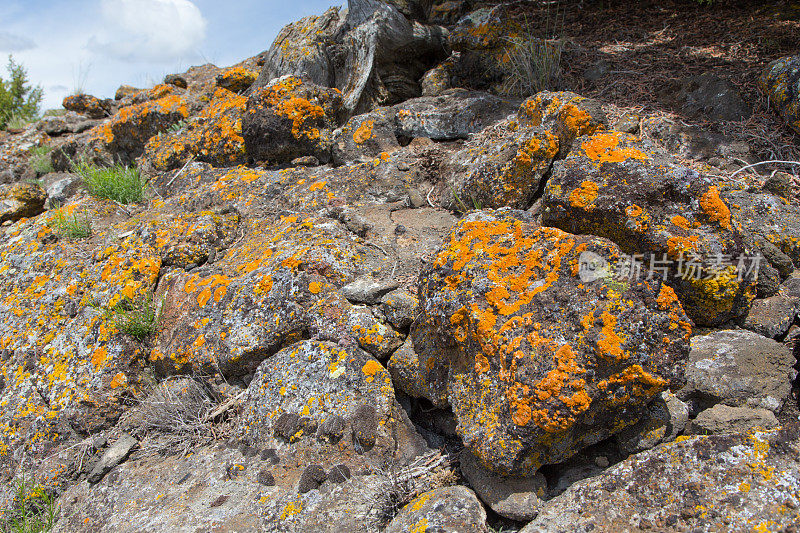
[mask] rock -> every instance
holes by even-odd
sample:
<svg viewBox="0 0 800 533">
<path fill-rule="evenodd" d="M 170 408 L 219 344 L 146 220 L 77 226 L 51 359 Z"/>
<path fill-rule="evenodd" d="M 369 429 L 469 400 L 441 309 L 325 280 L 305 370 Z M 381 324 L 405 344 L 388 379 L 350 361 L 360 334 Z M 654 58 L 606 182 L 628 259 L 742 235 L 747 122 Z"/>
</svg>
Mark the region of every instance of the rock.
<svg viewBox="0 0 800 533">
<path fill-rule="evenodd" d="M 318 488 L 327 478 L 325 471 L 320 465 L 309 465 L 304 470 L 300 478 L 298 488 L 298 492 L 302 494 Z"/>
<path fill-rule="evenodd" d="M 447 181 L 447 189 L 442 192 L 441 203 L 443 207 L 467 213 L 473 209 L 508 207 L 523 209 L 528 207 L 558 152 L 558 138 L 549 131 L 538 128 L 520 129 L 515 121 L 504 121 L 477 134 L 467 142 L 462 150 L 455 152 L 443 166 L 442 173 Z"/>
<path fill-rule="evenodd" d="M 640 129 L 641 116 L 630 113 L 624 113 L 619 119 L 614 122 L 612 129 L 615 131 L 632 134 L 638 134 Z"/>
<path fill-rule="evenodd" d="M 777 431 L 686 438 L 678 442 L 661 446 L 630 457 L 595 477 L 578 482 L 561 495 L 545 503 L 536 519 L 522 529 L 521 533 L 564 531 L 601 531 L 650 530 L 672 532 L 706 529 L 711 523 L 729 531 L 750 531 L 758 523 L 778 530 L 796 522 L 798 505 L 797 488 L 800 468 L 796 459 L 797 453 L 798 426 L 794 425 Z"/>
<path fill-rule="evenodd" d="M 790 394 L 791 382 L 796 374 L 792 368 L 795 362 L 790 350 L 777 342 L 748 331 L 729 330 L 714 332 L 704 336 L 693 337 L 686 372 L 686 385 L 676 394 L 679 398 L 691 404 L 694 414 L 717 403 L 729 405 L 765 408 L 777 413 Z"/>
<path fill-rule="evenodd" d="M 397 329 L 404 329 L 409 327 L 414 319 L 419 301 L 411 292 L 406 289 L 396 289 L 384 295 L 381 299 L 381 308 L 387 320 Z"/>
<path fill-rule="evenodd" d="M 91 483 L 97 483 L 113 468 L 125 460 L 132 450 L 138 443 L 137 439 L 128 434 L 123 434 L 118 440 L 105 451 L 97 464 L 96 464 L 86 479 Z"/>
<path fill-rule="evenodd" d="M 45 184 L 45 188 L 47 196 L 47 202 L 51 208 L 58 206 L 65 205 L 70 198 L 77 193 L 81 185 L 81 179 L 79 175 L 67 173 L 52 173 L 43 176 L 42 180 Z"/>
<path fill-rule="evenodd" d="M 563 160 L 555 162 L 543 196 L 543 224 L 555 226 L 565 231 L 603 236 L 616 242 L 628 256 L 630 267 L 616 274 L 622 278 L 661 276 L 676 292 L 686 313 L 699 325 L 713 326 L 746 314 L 755 291 L 754 261 L 746 253 L 742 235 L 732 220 L 730 208 L 722 199 L 715 180 L 673 163 L 669 155 L 631 135 L 615 132 L 598 134 L 577 139 L 578 146 Z"/>
<path fill-rule="evenodd" d="M 65 98 L 61 105 L 67 110 L 89 116 L 91 118 L 98 119 L 106 117 L 112 114 L 112 107 L 110 102 L 106 100 L 101 100 L 93 96 L 85 94 L 76 94 Z"/>
<path fill-rule="evenodd" d="M 312 156 L 304 156 L 296 158 L 291 161 L 291 165 L 294 166 L 315 167 L 320 165 L 320 161 L 316 157 Z"/>
<path fill-rule="evenodd" d="M 698 434 L 733 433 L 744 434 L 754 429 L 771 429 L 778 426 L 778 421 L 773 412 L 768 409 L 744 407 L 734 407 L 718 404 L 701 412 L 689 424 L 687 434 Z"/>
<path fill-rule="evenodd" d="M 800 96 L 800 55 L 784 57 L 772 62 L 767 66 L 759 79 L 758 85 L 761 90 L 768 98 L 770 103 L 773 107 L 796 132 L 800 132 L 800 112 L 797 107 Z"/>
<path fill-rule="evenodd" d="M 256 89 L 249 98 L 242 121 L 242 129 L 247 156 L 253 161 L 269 161 L 275 163 L 287 163 L 296 158 L 311 155 L 323 163 L 329 161 L 332 131 L 341 123 L 343 116 L 342 97 L 338 91 L 303 82 L 296 77 L 284 77 L 274 80 L 266 87 Z"/>
<path fill-rule="evenodd" d="M 473 213 L 459 222 L 434 262 L 421 273 L 419 282 L 420 314 L 412 334 L 420 362 L 427 360 L 423 377 L 433 403 L 446 396 L 457 418 L 460 437 L 485 466 L 502 475 L 530 475 L 542 465 L 561 462 L 582 448 L 608 437 L 637 421 L 652 398 L 669 386 L 683 383 L 682 370 L 688 351 L 689 324 L 672 289 L 653 279 L 614 287 L 601 278 L 582 283 L 578 275 L 587 257 L 598 257 L 615 264 L 620 251 L 612 242 L 592 236 L 575 236 L 553 228 L 537 228 L 523 212 L 502 211 Z"/>
<path fill-rule="evenodd" d="M 608 127 L 608 120 L 599 101 L 585 98 L 570 92 L 560 92 L 542 91 L 525 101 L 519 108 L 518 114 L 520 125 L 527 126 L 542 127 L 550 131 L 558 138 L 559 158 L 565 157 L 570 150 L 575 139 L 585 135 L 591 135 Z"/>
<path fill-rule="evenodd" d="M 44 211 L 44 206 L 47 196 L 44 190 L 37 185 L 24 182 L 19 182 L 9 185 L 0 185 L 0 223 L 8 221 L 15 221 L 25 218 L 36 216 Z"/>
<path fill-rule="evenodd" d="M 220 87 L 236 93 L 241 93 L 245 91 L 254 83 L 258 76 L 258 72 L 252 71 L 244 67 L 234 67 L 224 71 L 216 77 L 216 85 Z"/>
<path fill-rule="evenodd" d="M 374 0 L 353 0 L 348 3 L 347 17 L 342 17 L 337 9 L 331 9 L 319 17 L 309 17 L 286 27 L 281 31 L 270 49 L 267 60 L 253 87 L 257 89 L 266 86 L 270 80 L 284 75 L 307 76 L 310 81 L 321 86 L 336 87 L 342 91 L 344 105 L 350 113 L 359 114 L 381 105 L 390 105 L 421 95 L 418 81 L 435 60 L 446 57 L 446 30 L 440 27 L 428 26 L 406 19 L 394 6 Z"/>
<path fill-rule="evenodd" d="M 122 85 L 115 91 L 115 100 L 119 101 L 129 96 L 131 96 L 143 90 L 136 88 L 129 85 Z"/>
<path fill-rule="evenodd" d="M 685 79 L 680 82 L 680 89 L 671 95 L 675 105 L 679 106 L 681 113 L 686 115 L 690 118 L 705 118 L 712 121 L 740 121 L 749 118 L 753 112 L 749 105 L 745 103 L 734 86 L 729 81 L 710 72 L 705 73 Z"/>
<path fill-rule="evenodd" d="M 353 117 L 342 127 L 333 132 L 333 141 L 332 152 L 334 162 L 341 164 L 346 162 L 362 160 L 371 160 L 384 154 L 390 153 L 400 148 L 396 135 L 395 117 L 396 113 L 393 108 L 382 107 L 367 113 Z"/>
<path fill-rule="evenodd" d="M 622 452 L 627 455 L 640 452 L 654 447 L 662 442 L 669 442 L 674 440 L 685 428 L 689 418 L 689 406 L 680 400 L 672 393 L 664 391 L 649 404 L 647 414 L 637 423 L 622 430 L 615 438 Z"/>
<path fill-rule="evenodd" d="M 489 126 L 505 118 L 517 109 L 519 103 L 487 93 L 456 89 L 446 91 L 437 96 L 415 98 L 394 106 L 396 117 L 398 137 L 412 139 L 418 137 L 424 137 L 439 141 L 466 139 L 470 134 L 479 132 Z"/>
<path fill-rule="evenodd" d="M 434 531 L 468 533 L 487 533 L 486 513 L 474 492 L 464 486 L 453 486 L 440 488 L 423 494 L 401 509 L 385 529 L 386 533 L 411 533 L 415 531 Z"/>
<path fill-rule="evenodd" d="M 786 333 L 800 311 L 800 298 L 780 295 L 754 300 L 749 313 L 742 323 L 742 327 L 764 336 L 772 338 L 778 337 Z"/>
<path fill-rule="evenodd" d="M 360 278 L 340 289 L 342 293 L 349 301 L 356 303 L 364 303 L 372 305 L 378 304 L 383 296 L 397 288 L 399 285 L 396 281 L 376 280 L 368 278 Z"/>
<path fill-rule="evenodd" d="M 391 328 L 378 320 L 369 309 L 355 307 L 348 313 L 347 322 L 348 330 L 362 348 L 380 360 L 387 360 L 395 350 L 400 347 L 403 341 L 399 334 Z"/>
<path fill-rule="evenodd" d="M 547 481 L 540 472 L 531 477 L 523 478 L 515 478 L 503 477 L 495 475 L 481 466 L 471 452 L 465 450 L 460 457 L 460 464 L 462 473 L 481 500 L 500 516 L 517 521 L 529 521 L 537 516 L 541 498 L 545 495 L 547 487 Z"/>
<path fill-rule="evenodd" d="M 165 171 L 182 167 L 192 158 L 198 161 L 207 162 L 215 166 L 234 166 L 245 162 L 245 147 L 241 123 L 247 101 L 245 97 L 234 94 L 227 90 L 218 89 L 196 119 L 184 124 L 177 130 L 154 136 L 146 143 L 143 158 L 155 171 Z"/>
<path fill-rule="evenodd" d="M 758 161 L 750 145 L 717 132 L 707 131 L 696 125 L 687 125 L 679 121 L 663 117 L 647 118 L 641 122 L 644 134 L 658 142 L 672 154 L 691 160 L 703 161 L 731 172 L 738 170 L 742 165 L 741 161 L 748 163 Z"/>
<path fill-rule="evenodd" d="M 784 172 L 776 172 L 766 179 L 762 188 L 764 191 L 783 198 L 790 198 L 792 193 L 792 176 Z"/>
<path fill-rule="evenodd" d="M 173 85 L 177 87 L 182 89 L 186 89 L 188 85 L 186 80 L 183 76 L 176 74 L 171 74 L 165 76 L 163 83 L 167 85 Z"/>
</svg>

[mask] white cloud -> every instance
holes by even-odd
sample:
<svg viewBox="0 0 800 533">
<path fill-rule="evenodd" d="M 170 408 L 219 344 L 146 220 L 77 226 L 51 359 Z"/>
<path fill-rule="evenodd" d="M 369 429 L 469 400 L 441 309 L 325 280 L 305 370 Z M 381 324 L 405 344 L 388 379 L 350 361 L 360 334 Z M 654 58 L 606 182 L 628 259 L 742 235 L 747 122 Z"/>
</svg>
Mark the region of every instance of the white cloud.
<svg viewBox="0 0 800 533">
<path fill-rule="evenodd" d="M 102 0 L 101 7 L 103 26 L 89 41 L 89 48 L 96 53 L 125 62 L 171 62 L 187 56 L 194 55 L 205 37 L 207 23 L 200 10 L 194 3 L 188 0 Z"/>
<path fill-rule="evenodd" d="M 8 32 L 0 31 L 0 51 L 5 52 L 15 52 L 27 50 L 34 48 L 36 45 L 33 40 L 23 36 Z"/>
</svg>

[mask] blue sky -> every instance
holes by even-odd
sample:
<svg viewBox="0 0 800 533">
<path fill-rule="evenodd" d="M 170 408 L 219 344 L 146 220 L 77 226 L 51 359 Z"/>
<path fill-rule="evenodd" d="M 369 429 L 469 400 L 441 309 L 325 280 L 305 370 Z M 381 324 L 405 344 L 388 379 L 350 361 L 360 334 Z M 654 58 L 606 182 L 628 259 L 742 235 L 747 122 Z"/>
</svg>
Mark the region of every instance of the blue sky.
<svg viewBox="0 0 800 533">
<path fill-rule="evenodd" d="M 61 100 L 78 88 L 100 97 L 112 97 L 118 85 L 148 86 L 160 81 L 165 74 L 184 71 L 190 66 L 210 62 L 220 66 L 227 66 L 267 49 L 282 26 L 308 15 L 321 13 L 332 5 L 340 5 L 343 0 L 15 0 L 2 0 L 3 7 L 0 11 L 0 58 L 11 54 L 28 69 L 29 79 L 45 89 L 44 108 L 60 107 Z M 4 68 L 0 76 L 6 76 Z"/>
</svg>

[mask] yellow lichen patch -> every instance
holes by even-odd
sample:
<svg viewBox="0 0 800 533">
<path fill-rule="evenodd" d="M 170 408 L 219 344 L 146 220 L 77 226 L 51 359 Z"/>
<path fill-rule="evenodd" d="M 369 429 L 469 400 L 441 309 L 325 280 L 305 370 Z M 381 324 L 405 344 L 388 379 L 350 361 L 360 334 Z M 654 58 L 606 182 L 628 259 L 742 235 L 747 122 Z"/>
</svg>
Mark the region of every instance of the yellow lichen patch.
<svg viewBox="0 0 800 533">
<path fill-rule="evenodd" d="M 685 230 L 689 230 L 691 229 L 689 221 L 685 217 L 678 215 L 671 217 L 671 222 L 675 225 Z"/>
<path fill-rule="evenodd" d="M 569 198 L 571 206 L 579 208 L 585 208 L 595 201 L 597 197 L 599 188 L 597 183 L 590 181 L 583 181 L 580 186 L 571 193 Z"/>
<path fill-rule="evenodd" d="M 357 144 L 362 144 L 373 137 L 374 120 L 366 120 L 359 126 L 353 134 L 353 141 Z"/>
<path fill-rule="evenodd" d="M 712 186 L 700 197 L 700 206 L 704 212 L 712 221 L 716 222 L 724 229 L 731 229 L 731 213 L 728 207 L 720 197 L 718 187 Z"/>
<path fill-rule="evenodd" d="M 602 133 L 596 134 L 581 144 L 582 148 L 589 159 L 598 164 L 623 162 L 630 159 L 643 160 L 649 160 L 650 158 L 647 154 L 633 147 L 620 147 L 620 142 L 624 134 L 617 132 L 612 133 Z"/>
<path fill-rule="evenodd" d="M 603 323 L 600 337 L 597 343 L 598 352 L 603 356 L 619 360 L 624 357 L 624 353 L 621 347 L 622 343 L 622 338 L 614 331 L 617 323 L 617 318 L 605 309 L 600 318 Z"/>
</svg>

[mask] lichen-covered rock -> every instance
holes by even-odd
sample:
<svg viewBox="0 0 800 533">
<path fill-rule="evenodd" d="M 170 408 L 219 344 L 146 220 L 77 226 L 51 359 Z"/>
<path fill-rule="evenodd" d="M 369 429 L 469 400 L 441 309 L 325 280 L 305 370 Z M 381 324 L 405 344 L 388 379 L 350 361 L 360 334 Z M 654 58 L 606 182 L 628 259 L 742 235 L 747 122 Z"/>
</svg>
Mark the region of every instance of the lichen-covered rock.
<svg viewBox="0 0 800 533">
<path fill-rule="evenodd" d="M 632 456 L 595 477 L 578 482 L 560 496 L 547 502 L 536 519 L 524 528 L 521 533 L 541 533 L 557 531 L 635 531 L 652 530 L 670 532 L 702 530 L 742 532 L 755 530 L 780 531 L 798 522 L 800 465 L 797 461 L 799 430 L 796 424 L 777 431 L 687 438 Z"/>
<path fill-rule="evenodd" d="M 575 139 L 582 136 L 590 135 L 608 128 L 608 120 L 599 101 L 582 97 L 574 93 L 568 92 L 560 92 L 542 91 L 523 102 L 518 111 L 518 120 L 522 126 L 544 127 L 552 133 L 559 139 L 559 158 L 565 157 L 570 150 Z"/>
<path fill-rule="evenodd" d="M 415 316 L 419 301 L 416 296 L 406 289 L 396 289 L 381 297 L 381 309 L 386 318 L 395 328 L 402 329 L 408 328 L 411 324 Z"/>
<path fill-rule="evenodd" d="M 577 139 L 578 144 L 566 158 L 555 163 L 543 197 L 543 223 L 571 232 L 598 235 L 614 240 L 631 258 L 632 268 L 627 271 L 628 278 L 660 276 L 676 291 L 687 314 L 699 325 L 717 325 L 746 314 L 755 292 L 754 261 L 747 253 L 741 232 L 713 179 L 673 163 L 669 156 L 636 137 L 618 132 L 602 133 Z"/>
<path fill-rule="evenodd" d="M 333 132 L 332 153 L 334 162 L 339 163 L 369 159 L 370 161 L 384 153 L 390 153 L 400 148 L 396 135 L 395 112 L 393 108 L 382 107 L 365 114 L 358 115 L 352 118 L 342 127 Z"/>
<path fill-rule="evenodd" d="M 718 404 L 710 408 L 702 411 L 688 424 L 687 433 L 704 435 L 718 433 L 733 433 L 744 434 L 754 429 L 771 429 L 780 425 L 774 413 L 768 409 L 744 407 L 733 407 L 722 404 Z"/>
<path fill-rule="evenodd" d="M 65 98 L 61 104 L 66 110 L 71 111 L 85 115 L 95 119 L 103 118 L 111 115 L 113 110 L 111 102 L 107 100 L 101 100 L 93 96 L 85 94 L 76 94 Z"/>
<path fill-rule="evenodd" d="M 234 166 L 245 162 L 245 147 L 242 132 L 242 117 L 247 101 L 246 97 L 237 95 L 228 90 L 218 89 L 197 117 L 177 131 L 171 131 L 152 137 L 145 146 L 144 159 L 152 165 L 155 170 L 164 171 L 182 167 L 192 156 L 198 161 L 207 162 L 215 166 Z"/>
<path fill-rule="evenodd" d="M 800 132 L 800 55 L 781 58 L 769 64 L 761 75 L 758 85 L 761 90 L 769 98 L 769 102 L 795 131 Z"/>
<path fill-rule="evenodd" d="M 23 182 L 10 185 L 0 185 L 0 223 L 8 221 L 15 221 L 40 214 L 44 211 L 44 206 L 47 196 L 44 190 L 37 185 Z"/>
<path fill-rule="evenodd" d="M 572 235 L 554 228 L 537 228 L 523 213 L 503 210 L 493 213 L 476 213 L 460 221 L 434 262 L 420 276 L 420 316 L 413 334 L 419 357 L 435 367 L 423 374 L 430 390 L 444 390 L 458 421 L 459 435 L 486 468 L 505 475 L 531 475 L 540 465 L 561 462 L 583 447 L 598 442 L 636 421 L 652 398 L 669 386 L 682 384 L 682 371 L 691 329 L 673 290 L 657 280 L 642 280 L 622 286 L 610 284 L 603 278 L 582 281 L 579 274 L 588 254 L 615 264 L 622 258 L 618 246 L 602 238 Z"/>
<path fill-rule="evenodd" d="M 692 404 L 694 413 L 718 403 L 734 406 L 761 407 L 778 413 L 791 392 L 791 383 L 796 373 L 792 367 L 795 363 L 791 351 L 780 343 L 752 332 L 740 330 L 727 330 L 693 338 L 686 370 L 686 385 L 677 393 L 679 398 Z"/>
<path fill-rule="evenodd" d="M 441 202 L 444 207 L 464 212 L 472 209 L 510 207 L 524 209 L 528 207 L 558 152 L 559 146 L 558 138 L 549 131 L 539 128 L 520 128 L 516 121 L 510 120 L 487 128 L 469 140 L 461 150 L 453 154 L 445 164 L 442 172 L 447 182 L 447 187 L 442 192 Z"/>
<path fill-rule="evenodd" d="M 322 162 L 329 161 L 332 131 L 342 122 L 344 109 L 341 94 L 337 89 L 330 89 L 304 82 L 295 77 L 288 76 L 274 80 L 266 87 L 257 89 L 250 95 L 242 121 L 243 136 L 248 158 L 254 161 L 267 161 L 275 163 L 286 163 L 298 157 L 313 155 Z"/>
<path fill-rule="evenodd" d="M 258 73 L 241 66 L 227 69 L 216 77 L 216 82 L 217 86 L 235 93 L 240 93 L 248 89 L 256 80 Z"/>
<path fill-rule="evenodd" d="M 461 139 L 466 139 L 470 134 L 479 132 L 485 128 L 505 118 L 517 109 L 517 102 L 486 93 L 475 91 L 466 91 L 462 89 L 454 89 L 445 92 L 438 96 L 422 97 L 408 100 L 395 106 L 398 137 L 410 138 L 423 137 L 439 141 Z"/>
<path fill-rule="evenodd" d="M 473 492 L 464 486 L 454 486 L 441 488 L 422 494 L 403 508 L 385 529 L 386 533 L 411 533 L 429 531 L 440 531 L 444 533 L 488 533 L 489 529 L 486 522 L 486 513 L 482 505 Z"/>
<path fill-rule="evenodd" d="M 800 311 L 800 298 L 781 295 L 775 295 L 767 298 L 753 300 L 749 313 L 742 323 L 744 328 L 769 338 L 778 338 L 787 332 Z"/>
<path fill-rule="evenodd" d="M 621 450 L 626 454 L 637 453 L 652 448 L 661 443 L 673 441 L 686 427 L 689 417 L 689 406 L 670 392 L 665 391 L 655 398 L 648 407 L 647 414 L 638 422 L 632 426 L 626 428 L 616 435 L 615 439 Z"/>
</svg>

